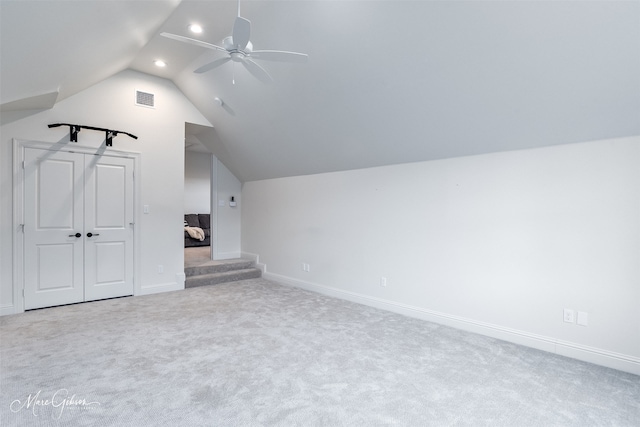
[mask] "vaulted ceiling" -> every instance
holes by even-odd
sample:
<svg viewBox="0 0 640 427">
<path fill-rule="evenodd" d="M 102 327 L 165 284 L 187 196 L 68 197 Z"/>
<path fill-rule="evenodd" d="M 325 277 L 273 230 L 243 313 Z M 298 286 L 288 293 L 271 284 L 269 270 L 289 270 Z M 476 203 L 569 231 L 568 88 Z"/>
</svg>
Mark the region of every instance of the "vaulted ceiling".
<svg viewBox="0 0 640 427">
<path fill-rule="evenodd" d="M 253 49 L 276 49 L 308 53 L 308 63 L 260 62 L 275 81 L 264 85 L 239 65 L 230 62 L 207 73 L 195 74 L 192 70 L 225 54 L 160 37 L 160 32 L 170 32 L 219 44 L 231 31 L 237 11 L 236 1 L 98 1 L 0 1 L 0 93 L 2 109 L 45 108 L 127 68 L 171 79 L 215 127 L 211 129 L 199 129 L 195 138 L 203 141 L 237 177 L 244 181 L 342 170 L 570 143 L 640 134 L 640 1 L 330 1 L 326 0 L 292 1 L 254 0 L 241 2 L 241 14 L 251 21 Z M 199 35 L 188 34 L 187 25 L 198 22 L 205 30 Z M 152 64 L 159 57 L 169 63 L 163 70 Z M 218 96 L 224 103 L 222 107 L 213 100 Z"/>
</svg>

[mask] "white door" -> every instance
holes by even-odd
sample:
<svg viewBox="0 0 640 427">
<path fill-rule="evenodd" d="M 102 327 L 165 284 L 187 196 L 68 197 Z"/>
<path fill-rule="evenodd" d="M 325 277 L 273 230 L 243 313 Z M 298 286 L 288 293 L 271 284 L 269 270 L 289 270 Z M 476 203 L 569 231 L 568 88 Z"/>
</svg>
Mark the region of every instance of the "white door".
<svg viewBox="0 0 640 427">
<path fill-rule="evenodd" d="M 129 295 L 133 293 L 133 159 L 124 158 L 86 155 L 88 164 L 85 170 L 85 221 L 84 225 L 85 249 L 84 278 L 86 301 Z"/>
<path fill-rule="evenodd" d="M 25 151 L 25 192 L 24 197 L 25 233 L 24 282 L 25 298 L 25 309 L 37 308 L 128 295 L 133 295 L 133 159 L 65 152 L 57 152 L 28 148 Z"/>
<path fill-rule="evenodd" d="M 25 309 L 29 309 L 84 301 L 84 281 L 82 268 L 84 247 L 83 227 L 84 193 L 83 187 L 84 157 L 73 153 L 48 151 L 33 149 L 25 149 L 24 183 L 25 187 L 24 202 L 24 213 L 25 217 L 24 232 L 25 243 L 24 250 L 24 292 Z"/>
</svg>

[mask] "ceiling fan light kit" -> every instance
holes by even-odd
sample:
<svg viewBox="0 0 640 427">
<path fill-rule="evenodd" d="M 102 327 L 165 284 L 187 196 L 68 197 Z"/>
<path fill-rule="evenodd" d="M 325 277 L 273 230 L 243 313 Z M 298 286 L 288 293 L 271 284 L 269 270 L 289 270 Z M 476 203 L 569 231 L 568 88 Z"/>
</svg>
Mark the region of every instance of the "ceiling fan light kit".
<svg viewBox="0 0 640 427">
<path fill-rule="evenodd" d="M 232 31 L 232 35 L 223 39 L 222 46 L 215 45 L 207 42 L 179 35 L 164 32 L 160 34 L 161 36 L 182 42 L 213 50 L 224 52 L 228 55 L 203 65 L 193 71 L 196 73 L 203 73 L 213 69 L 231 60 L 240 63 L 256 78 L 265 83 L 271 83 L 273 80 L 266 70 L 252 59 L 301 63 L 307 61 L 308 55 L 303 53 L 275 50 L 253 50 L 253 46 L 250 40 L 251 26 L 251 22 L 240 15 L 240 4 L 238 1 L 238 15 L 235 20 Z"/>
</svg>

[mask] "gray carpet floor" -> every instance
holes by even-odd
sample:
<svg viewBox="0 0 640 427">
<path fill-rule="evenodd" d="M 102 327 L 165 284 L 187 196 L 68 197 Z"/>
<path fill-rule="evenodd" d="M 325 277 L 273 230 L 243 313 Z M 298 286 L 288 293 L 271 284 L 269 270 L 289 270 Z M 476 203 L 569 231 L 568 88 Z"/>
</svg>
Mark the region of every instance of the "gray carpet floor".
<svg viewBox="0 0 640 427">
<path fill-rule="evenodd" d="M 259 279 L 161 294 L 110 300 L 39 310 L 1 318 L 0 402 L 1 426 L 450 426 L 640 426 L 640 377 L 525 347 L 286 286 Z"/>
<path fill-rule="evenodd" d="M 225 261 L 211 261 L 211 250 L 210 246 L 204 246 L 202 247 L 190 247 L 184 249 L 184 261 L 185 267 L 189 267 L 207 265 L 215 265 Z"/>
</svg>

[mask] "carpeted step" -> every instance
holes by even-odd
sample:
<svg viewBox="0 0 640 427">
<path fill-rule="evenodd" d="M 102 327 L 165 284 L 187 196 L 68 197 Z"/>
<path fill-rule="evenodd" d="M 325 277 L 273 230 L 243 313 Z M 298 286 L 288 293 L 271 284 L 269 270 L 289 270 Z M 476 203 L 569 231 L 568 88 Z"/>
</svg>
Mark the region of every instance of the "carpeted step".
<svg viewBox="0 0 640 427">
<path fill-rule="evenodd" d="M 186 267 L 184 270 L 187 277 L 204 275 L 238 270 L 242 270 L 251 268 L 255 265 L 252 261 L 243 259 L 234 259 L 236 260 L 214 261 L 214 262 L 192 267 Z"/>
<path fill-rule="evenodd" d="M 191 276 L 186 277 L 185 288 L 189 288 L 201 286 L 211 285 L 230 282 L 257 278 L 261 277 L 261 270 L 254 268 L 246 268 L 244 269 L 227 271 Z"/>
</svg>

